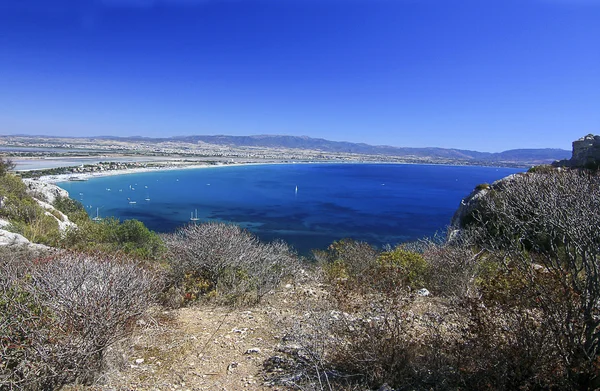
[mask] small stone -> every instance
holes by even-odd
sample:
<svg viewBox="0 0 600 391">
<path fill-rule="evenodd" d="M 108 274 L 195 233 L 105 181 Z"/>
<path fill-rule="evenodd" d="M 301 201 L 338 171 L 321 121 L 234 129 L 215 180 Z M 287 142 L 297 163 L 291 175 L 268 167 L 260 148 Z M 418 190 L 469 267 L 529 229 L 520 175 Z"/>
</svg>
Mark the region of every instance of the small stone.
<svg viewBox="0 0 600 391">
<path fill-rule="evenodd" d="M 135 360 L 135 364 L 140 365 L 143 363 L 144 363 L 144 359 L 143 358 L 139 358 Z"/>
<path fill-rule="evenodd" d="M 426 297 L 430 295 L 430 290 L 429 292 L 426 288 L 422 288 L 417 291 L 417 295 L 421 296 Z"/>
<path fill-rule="evenodd" d="M 227 370 L 227 372 L 233 372 L 234 369 L 238 367 L 238 363 L 236 362 L 232 362 L 228 365 Z"/>
</svg>

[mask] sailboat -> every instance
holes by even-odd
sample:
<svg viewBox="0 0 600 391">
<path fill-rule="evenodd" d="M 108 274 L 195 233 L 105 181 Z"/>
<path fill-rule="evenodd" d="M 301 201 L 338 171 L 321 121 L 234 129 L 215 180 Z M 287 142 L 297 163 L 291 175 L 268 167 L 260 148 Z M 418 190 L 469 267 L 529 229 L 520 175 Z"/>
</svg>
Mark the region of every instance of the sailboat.
<svg viewBox="0 0 600 391">
<path fill-rule="evenodd" d="M 99 209 L 97 206 L 97 212 L 95 217 L 91 219 L 94 221 L 101 221 L 102 219 L 103 218 L 99 217 Z"/>
<path fill-rule="evenodd" d="M 195 214 L 193 213 L 191 213 L 190 221 L 198 221 L 199 219 L 197 213 L 197 209 L 195 209 Z"/>
</svg>

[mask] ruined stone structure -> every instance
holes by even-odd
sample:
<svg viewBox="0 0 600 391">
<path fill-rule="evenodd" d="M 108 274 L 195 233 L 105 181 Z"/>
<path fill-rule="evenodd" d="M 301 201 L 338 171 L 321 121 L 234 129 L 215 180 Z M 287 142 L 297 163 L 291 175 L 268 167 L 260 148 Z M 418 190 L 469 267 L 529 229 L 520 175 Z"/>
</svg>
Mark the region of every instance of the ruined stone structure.
<svg viewBox="0 0 600 391">
<path fill-rule="evenodd" d="M 572 156 L 570 160 L 562 160 L 554 163 L 553 166 L 580 167 L 593 166 L 597 167 L 600 163 L 600 136 L 591 134 L 589 134 L 571 143 L 573 146 Z"/>
</svg>

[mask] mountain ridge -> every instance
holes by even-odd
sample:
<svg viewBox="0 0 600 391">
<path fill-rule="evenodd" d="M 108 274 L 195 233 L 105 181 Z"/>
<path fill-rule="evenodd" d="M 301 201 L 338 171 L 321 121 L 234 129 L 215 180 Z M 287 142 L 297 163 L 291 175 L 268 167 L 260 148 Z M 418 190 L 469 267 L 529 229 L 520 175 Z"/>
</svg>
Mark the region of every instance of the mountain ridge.
<svg viewBox="0 0 600 391">
<path fill-rule="evenodd" d="M 465 149 L 433 147 L 401 147 L 386 145 L 374 145 L 344 141 L 334 141 L 306 136 L 276 135 L 262 135 L 234 136 L 222 135 L 193 135 L 162 137 L 132 136 L 111 136 L 73 137 L 45 136 L 24 136 L 28 137 L 42 137 L 56 139 L 72 139 L 101 140 L 138 143 L 142 142 L 150 144 L 171 143 L 177 143 L 198 144 L 203 143 L 220 146 L 252 148 L 264 148 L 318 151 L 324 153 L 345 153 L 372 156 L 385 156 L 419 160 L 428 159 L 432 160 L 455 161 L 470 163 L 505 163 L 525 165 L 548 164 L 558 160 L 566 159 L 571 156 L 571 151 L 556 148 L 528 149 L 513 149 L 500 152 L 483 152 Z"/>
</svg>

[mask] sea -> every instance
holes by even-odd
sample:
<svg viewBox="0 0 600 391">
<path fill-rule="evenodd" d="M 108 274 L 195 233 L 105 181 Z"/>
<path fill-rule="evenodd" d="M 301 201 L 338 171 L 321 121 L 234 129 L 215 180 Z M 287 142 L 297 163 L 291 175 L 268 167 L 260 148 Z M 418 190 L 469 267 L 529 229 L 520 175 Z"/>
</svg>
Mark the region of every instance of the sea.
<svg viewBox="0 0 600 391">
<path fill-rule="evenodd" d="M 237 224 L 249 230 L 265 241 L 284 240 L 302 254 L 309 254 L 312 249 L 324 249 L 334 241 L 346 238 L 365 241 L 377 247 L 413 241 L 443 233 L 460 203 L 478 184 L 489 183 L 524 169 L 469 166 L 424 165 L 406 164 L 269 164 L 259 165 L 225 166 L 177 170 L 168 170 L 93 178 L 84 182 L 64 182 L 57 184 L 68 191 L 71 197 L 82 202 L 90 216 L 104 218 L 111 216 L 121 220 L 138 219 L 155 232 L 170 233 L 187 224 L 196 224 L 208 221 L 221 221 Z"/>
</svg>

